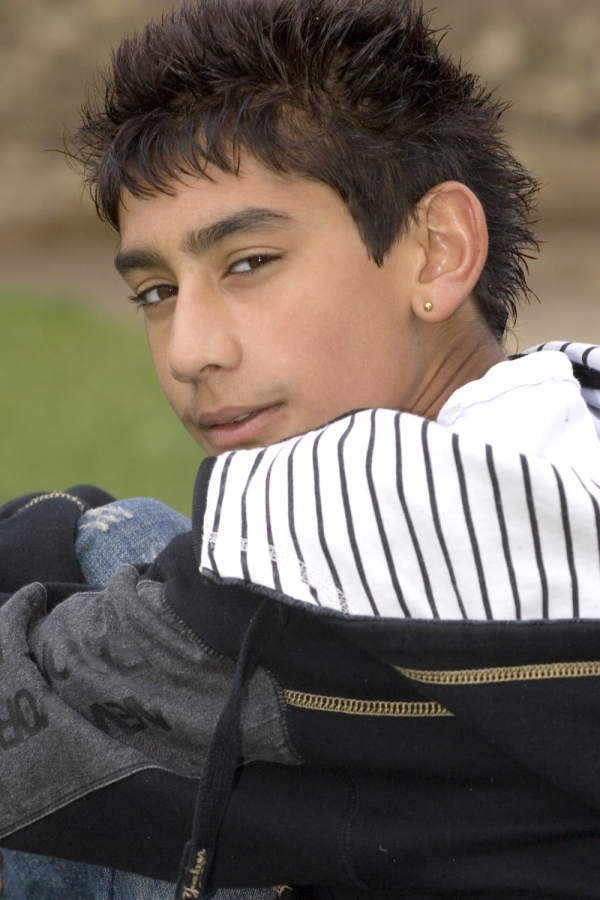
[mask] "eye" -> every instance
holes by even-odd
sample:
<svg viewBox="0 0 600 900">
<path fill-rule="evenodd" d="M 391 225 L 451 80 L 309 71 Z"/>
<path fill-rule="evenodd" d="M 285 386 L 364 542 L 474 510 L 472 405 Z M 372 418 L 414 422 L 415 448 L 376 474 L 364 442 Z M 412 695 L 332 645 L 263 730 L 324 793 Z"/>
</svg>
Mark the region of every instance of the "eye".
<svg viewBox="0 0 600 900">
<path fill-rule="evenodd" d="M 171 298 L 177 295 L 177 287 L 173 285 L 156 285 L 131 296 L 129 299 L 139 306 L 146 307 L 153 306 L 163 301 Z"/>
<path fill-rule="evenodd" d="M 246 274 L 264 267 L 270 263 L 280 258 L 279 256 L 264 254 L 255 254 L 238 260 L 230 265 L 226 274 Z"/>
</svg>

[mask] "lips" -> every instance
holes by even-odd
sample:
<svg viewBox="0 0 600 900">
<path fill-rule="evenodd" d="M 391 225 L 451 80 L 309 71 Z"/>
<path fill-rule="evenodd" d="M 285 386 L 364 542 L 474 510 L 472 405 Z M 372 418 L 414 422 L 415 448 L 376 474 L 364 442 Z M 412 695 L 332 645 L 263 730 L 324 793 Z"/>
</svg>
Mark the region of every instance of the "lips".
<svg viewBox="0 0 600 900">
<path fill-rule="evenodd" d="M 272 441 L 267 439 L 266 430 L 280 412 L 282 408 L 282 404 L 254 409 L 229 408 L 219 410 L 214 413 L 203 416 L 197 424 L 207 437 L 211 445 L 217 453 L 245 447 L 261 446 Z"/>
</svg>

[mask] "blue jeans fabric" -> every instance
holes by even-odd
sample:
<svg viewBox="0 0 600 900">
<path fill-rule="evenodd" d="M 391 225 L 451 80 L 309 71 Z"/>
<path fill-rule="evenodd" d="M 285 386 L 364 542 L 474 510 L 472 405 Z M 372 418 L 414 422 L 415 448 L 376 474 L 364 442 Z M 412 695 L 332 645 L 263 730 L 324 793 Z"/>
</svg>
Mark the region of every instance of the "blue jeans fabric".
<svg viewBox="0 0 600 900">
<path fill-rule="evenodd" d="M 191 522 L 183 515 L 160 502 L 149 498 L 132 498 L 89 510 L 80 517 L 77 528 L 75 550 L 85 581 L 89 584 L 105 587 L 116 568 L 125 563 L 151 563 L 173 537 L 182 532 L 191 530 Z"/>
<path fill-rule="evenodd" d="M 2 881 L 3 885 L 2 900 L 172 900 L 174 893 L 173 883 L 148 878 L 131 873 L 48 857 L 3 849 Z M 204 900 L 271 900 L 273 889 L 251 888 L 249 889 L 221 890 L 207 893 Z"/>
<path fill-rule="evenodd" d="M 11 900 L 87 900 L 172 900 L 174 893 L 174 884 L 116 870 L 48 857 L 3 849 L 2 879 L 3 885 L 2 899 Z"/>
<path fill-rule="evenodd" d="M 145 498 L 135 498 L 110 504 L 86 512 L 79 519 L 76 538 L 76 550 L 79 563 L 87 583 L 104 587 L 117 567 L 125 563 L 150 563 L 176 534 L 192 529 L 190 520 L 156 500 Z M 174 884 L 122 871 L 54 858 L 2 849 L 3 862 L 0 870 L 3 886 L 2 900 L 98 900 L 171 900 L 174 894 Z M 273 888 L 249 888 L 243 889 L 210 891 L 204 900 L 272 900 Z"/>
</svg>

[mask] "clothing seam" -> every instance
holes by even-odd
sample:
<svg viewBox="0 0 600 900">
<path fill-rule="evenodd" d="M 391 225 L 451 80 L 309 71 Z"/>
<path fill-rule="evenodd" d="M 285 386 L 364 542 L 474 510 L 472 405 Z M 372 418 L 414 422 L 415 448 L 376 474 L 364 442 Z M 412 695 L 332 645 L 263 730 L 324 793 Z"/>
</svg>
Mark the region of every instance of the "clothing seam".
<svg viewBox="0 0 600 900">
<path fill-rule="evenodd" d="M 300 765 L 305 761 L 302 755 L 298 750 L 296 744 L 292 738 L 288 725 L 283 688 L 273 673 L 261 664 L 259 667 L 268 677 L 274 690 L 279 716 L 278 720 L 282 729 L 285 743 L 289 752 L 293 755 Z M 158 601 L 163 605 L 165 613 L 181 628 L 185 635 L 191 638 L 199 648 L 212 658 L 233 663 L 238 657 L 223 654 L 202 641 L 197 634 L 172 607 L 167 598 L 163 595 Z M 162 587 L 161 583 L 147 579 L 144 583 L 155 584 Z"/>
<path fill-rule="evenodd" d="M 351 844 L 352 838 L 353 824 L 358 806 L 358 799 L 355 779 L 351 773 L 347 771 L 347 781 L 350 797 L 350 813 L 344 827 L 342 837 L 342 856 L 344 863 L 346 869 L 356 886 L 364 890 L 368 890 L 369 885 L 360 878 L 353 861 Z"/>
<path fill-rule="evenodd" d="M 198 566 L 201 559 L 203 540 L 204 518 L 205 518 L 210 480 L 217 461 L 217 457 L 207 457 L 200 465 L 197 473 L 193 491 L 192 504 L 192 538 L 194 553 Z"/>
<path fill-rule="evenodd" d="M 181 630 L 183 636 L 192 639 L 195 644 L 209 656 L 216 659 L 234 662 L 237 658 L 236 656 L 224 654 L 203 641 L 195 631 L 188 624 L 172 606 L 169 600 L 164 594 L 158 598 L 159 603 L 163 606 L 164 611 Z M 164 589 L 164 584 L 150 579 L 146 579 L 139 584 L 154 584 Z"/>
<path fill-rule="evenodd" d="M 386 622 L 402 623 L 402 628 L 416 628 L 454 630 L 461 629 L 494 630 L 499 626 L 509 629 L 525 630 L 533 627 L 554 631 L 565 626 L 572 627 L 587 628 L 591 623 L 600 624 L 600 616 L 587 616 L 576 619 L 569 617 L 546 619 L 539 617 L 535 619 L 482 619 L 418 618 L 404 619 L 388 617 L 377 618 L 371 615 L 358 614 L 354 615 L 333 607 L 317 606 L 308 601 L 297 598 L 289 594 L 233 576 L 223 576 L 207 568 L 201 568 L 200 575 L 209 583 L 242 588 L 255 595 L 267 596 L 286 605 L 288 608 L 300 610 L 308 616 L 315 617 L 326 624 L 329 619 L 335 628 L 336 622 L 368 624 L 373 627 L 374 623 Z"/>
<path fill-rule="evenodd" d="M 485 684 L 571 678 L 596 677 L 600 676 L 600 662 L 590 661 L 583 661 L 500 667 L 492 667 L 477 669 L 449 670 L 419 670 L 397 666 L 393 667 L 410 680 L 430 684 L 455 685 Z"/>
<path fill-rule="evenodd" d="M 503 396 L 507 394 L 523 388 L 535 388 L 544 387 L 559 384 L 569 384 L 575 387 L 580 391 L 581 387 L 573 374 L 572 377 L 565 376 L 560 378 L 555 377 L 545 378 L 541 380 L 521 383 L 508 387 L 496 394 L 480 399 L 476 399 L 465 404 L 461 402 L 459 410 L 449 422 L 441 421 L 439 417 L 436 419 L 436 423 L 443 427 L 450 428 L 467 412 L 477 406 L 487 405 Z"/>
<path fill-rule="evenodd" d="M 31 500 L 26 504 L 15 511 L 13 515 L 15 515 L 32 507 L 43 501 L 53 499 L 66 499 L 76 504 L 82 513 L 85 513 L 89 508 L 80 498 L 66 492 L 51 492 L 39 495 Z"/>
<path fill-rule="evenodd" d="M 297 556 L 289 552 L 281 551 L 273 544 L 266 544 L 270 560 L 278 565 L 282 573 L 290 573 L 291 577 L 295 578 L 299 568 L 301 582 L 308 588 L 314 587 L 323 596 L 329 599 L 338 601 L 343 610 L 352 614 L 353 605 L 343 592 L 338 589 L 333 581 L 328 579 L 313 567 L 300 560 Z M 219 538 L 219 531 L 212 531 L 207 538 L 207 544 L 214 549 Z M 247 550 L 248 540 L 240 537 L 239 544 L 240 559 Z M 272 590 L 280 594 L 284 593 L 275 587 L 264 585 L 267 590 Z M 241 579 L 244 585 L 254 584 L 246 578 Z M 311 603 L 307 599 L 300 602 Z M 345 605 L 348 609 L 344 610 Z"/>
<path fill-rule="evenodd" d="M 299 691 L 285 690 L 284 694 L 286 702 L 289 706 L 320 711 L 355 715 L 385 717 L 430 717 L 453 716 L 451 712 L 436 702 L 422 701 L 395 701 L 367 700 L 311 694 Z"/>
<path fill-rule="evenodd" d="M 293 730 L 291 723 L 288 721 L 287 710 L 286 691 L 273 673 L 264 667 L 259 667 L 263 669 L 271 681 L 275 694 L 278 708 L 280 715 L 280 720 L 288 748 L 292 754 L 296 757 L 298 764 L 303 764 L 307 761 L 297 748 L 296 743 L 292 734 Z"/>
<path fill-rule="evenodd" d="M 160 770 L 168 772 L 174 771 L 166 766 L 155 763 L 130 763 L 102 779 L 95 781 L 90 785 L 75 791 L 66 798 L 62 796 L 60 801 L 48 802 L 42 810 L 25 817 L 16 824 L 14 822 L 6 831 L 0 826 L 0 838 L 4 839 L 30 826 L 52 814 L 80 800 L 102 788 L 107 787 L 139 772 L 150 770 Z M 192 781 L 198 781 L 197 776 L 181 775 Z"/>
</svg>

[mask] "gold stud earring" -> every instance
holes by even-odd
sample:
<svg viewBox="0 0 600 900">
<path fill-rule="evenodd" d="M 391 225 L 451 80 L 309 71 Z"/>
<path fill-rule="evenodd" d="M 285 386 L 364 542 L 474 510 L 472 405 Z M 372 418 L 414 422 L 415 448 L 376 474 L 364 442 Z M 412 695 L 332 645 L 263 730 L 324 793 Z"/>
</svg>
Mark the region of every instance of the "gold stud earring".
<svg viewBox="0 0 600 900">
<path fill-rule="evenodd" d="M 423 307 L 426 312 L 430 312 L 432 310 L 433 306 L 433 304 L 429 301 L 425 303 Z"/>
</svg>

